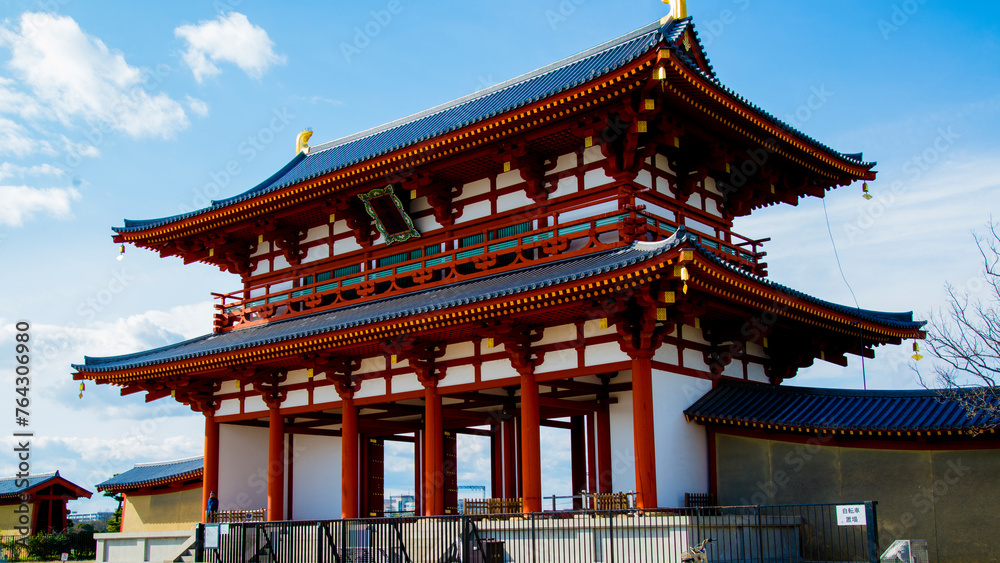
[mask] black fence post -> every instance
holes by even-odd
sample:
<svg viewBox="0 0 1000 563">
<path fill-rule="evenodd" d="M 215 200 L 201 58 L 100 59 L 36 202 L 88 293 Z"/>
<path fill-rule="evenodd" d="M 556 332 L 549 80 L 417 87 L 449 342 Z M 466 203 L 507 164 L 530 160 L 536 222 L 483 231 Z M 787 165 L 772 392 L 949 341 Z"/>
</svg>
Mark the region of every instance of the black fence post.
<svg viewBox="0 0 1000 563">
<path fill-rule="evenodd" d="M 205 561 L 204 554 L 204 524 L 200 523 L 196 527 L 196 534 L 195 551 L 196 561 Z"/>
<path fill-rule="evenodd" d="M 877 507 L 877 501 L 869 501 L 865 503 L 866 509 L 866 523 L 868 546 L 869 563 L 879 563 L 879 549 L 878 526 L 876 505 Z"/>
<path fill-rule="evenodd" d="M 758 562 L 763 563 L 764 561 L 764 553 L 763 534 L 762 521 L 761 506 L 756 504 L 757 522 L 758 550 Z"/>
<path fill-rule="evenodd" d="M 462 563 L 471 563 L 473 560 L 469 538 L 467 516 L 463 515 L 461 518 L 461 542 L 462 540 L 461 559 Z"/>
</svg>

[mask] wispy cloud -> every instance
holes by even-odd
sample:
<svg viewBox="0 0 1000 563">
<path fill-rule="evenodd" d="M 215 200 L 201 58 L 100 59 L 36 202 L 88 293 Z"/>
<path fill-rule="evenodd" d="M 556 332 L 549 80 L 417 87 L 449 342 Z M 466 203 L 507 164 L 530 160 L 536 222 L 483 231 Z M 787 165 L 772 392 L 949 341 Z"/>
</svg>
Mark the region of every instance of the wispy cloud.
<svg viewBox="0 0 1000 563">
<path fill-rule="evenodd" d="M 66 218 L 71 216 L 70 204 L 81 197 L 80 193 L 74 188 L 35 188 L 27 186 L 6 186 L 0 185 L 0 200 L 3 204 L 0 208 L 0 225 L 18 227 L 37 213 L 41 213 L 58 218 Z"/>
<path fill-rule="evenodd" d="M 73 18 L 43 13 L 24 13 L 16 27 L 0 27 L 0 44 L 9 49 L 12 56 L 8 65 L 32 94 L 15 90 L 11 81 L 0 83 L 0 109 L 7 109 L 26 119 L 34 119 L 44 115 L 51 115 L 66 124 L 79 120 L 93 124 L 100 123 L 133 137 L 154 137 L 169 138 L 189 125 L 188 118 L 180 104 L 164 93 L 152 94 L 143 87 L 143 74 L 141 70 L 128 64 L 123 54 L 111 50 L 98 38 L 86 34 Z"/>
<path fill-rule="evenodd" d="M 182 56 L 185 62 L 190 68 L 196 81 L 200 83 L 205 77 L 217 75 L 221 72 L 216 63 L 228 62 L 234 64 L 252 78 L 261 78 L 272 64 L 283 64 L 286 60 L 286 56 L 275 54 L 273 42 L 262 27 L 251 24 L 245 15 L 237 12 L 230 12 L 212 20 L 202 21 L 195 25 L 183 25 L 175 28 L 175 36 L 184 39 L 188 45 Z"/>
</svg>

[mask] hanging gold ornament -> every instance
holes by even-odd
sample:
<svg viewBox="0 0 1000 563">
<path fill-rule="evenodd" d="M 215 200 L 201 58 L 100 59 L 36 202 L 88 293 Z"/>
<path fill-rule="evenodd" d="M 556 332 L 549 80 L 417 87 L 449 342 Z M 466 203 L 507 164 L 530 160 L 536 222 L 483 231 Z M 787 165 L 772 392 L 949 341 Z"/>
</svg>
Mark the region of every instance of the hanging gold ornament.
<svg viewBox="0 0 1000 563">
<path fill-rule="evenodd" d="M 913 344 L 913 349 L 914 353 L 911 357 L 916 361 L 920 361 L 923 357 L 919 352 L 919 345 L 916 341 Z"/>
<path fill-rule="evenodd" d="M 867 182 L 863 182 L 863 196 L 866 200 L 870 200 L 874 197 L 869 193 L 869 188 Z"/>
<path fill-rule="evenodd" d="M 120 244 L 119 253 L 116 259 L 120 261 L 123 260 L 125 249 L 125 248 L 124 244 Z"/>
</svg>

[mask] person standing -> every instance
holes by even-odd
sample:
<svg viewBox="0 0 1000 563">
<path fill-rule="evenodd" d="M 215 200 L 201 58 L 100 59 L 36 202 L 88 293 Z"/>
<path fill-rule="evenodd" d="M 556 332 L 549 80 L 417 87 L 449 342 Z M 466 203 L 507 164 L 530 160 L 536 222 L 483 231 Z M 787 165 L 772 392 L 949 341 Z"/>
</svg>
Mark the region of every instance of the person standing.
<svg viewBox="0 0 1000 563">
<path fill-rule="evenodd" d="M 211 491 L 208 499 L 206 505 L 206 523 L 212 523 L 215 515 L 218 511 L 219 503 L 215 492 Z"/>
</svg>

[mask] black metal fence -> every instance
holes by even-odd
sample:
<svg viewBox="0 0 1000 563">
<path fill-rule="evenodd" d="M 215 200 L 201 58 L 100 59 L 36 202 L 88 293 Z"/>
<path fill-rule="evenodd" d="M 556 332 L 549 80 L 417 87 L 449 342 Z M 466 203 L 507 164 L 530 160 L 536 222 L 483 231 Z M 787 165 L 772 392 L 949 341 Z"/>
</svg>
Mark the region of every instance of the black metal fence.
<svg viewBox="0 0 1000 563">
<path fill-rule="evenodd" d="M 221 563 L 349 563 L 509 563 L 592 562 L 597 563 L 680 562 L 685 551 L 711 538 L 706 550 L 708 562 L 770 563 L 775 562 L 878 562 L 878 544 L 875 502 L 845 506 L 832 504 L 765 506 L 717 507 L 613 511 L 577 511 L 475 516 L 408 517 L 346 520 L 239 523 L 224 525 L 201 525 L 198 530 L 197 560 Z"/>
</svg>

